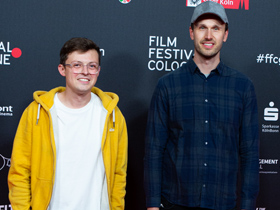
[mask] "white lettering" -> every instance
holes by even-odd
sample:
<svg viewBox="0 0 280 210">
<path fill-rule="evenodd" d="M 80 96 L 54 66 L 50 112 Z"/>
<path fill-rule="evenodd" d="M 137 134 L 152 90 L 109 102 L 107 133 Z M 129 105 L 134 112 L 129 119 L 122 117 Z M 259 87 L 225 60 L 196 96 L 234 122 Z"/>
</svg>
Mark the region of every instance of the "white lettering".
<svg viewBox="0 0 280 210">
<path fill-rule="evenodd" d="M 166 40 L 165 42 L 162 36 L 150 36 L 149 39 L 149 46 L 150 46 L 154 45 L 158 47 L 158 46 L 161 47 L 172 47 L 170 46 L 176 47 L 177 45 L 177 37 L 175 37 L 172 39 L 169 37 L 166 38 Z"/>
<path fill-rule="evenodd" d="M 268 125 L 262 124 L 262 127 L 263 129 L 268 128 L 278 129 L 279 127 L 279 125 Z"/>
<path fill-rule="evenodd" d="M 12 210 L 11 204 L 9 205 L 0 205 L 0 210 Z"/>
<path fill-rule="evenodd" d="M 219 2 L 223 5 L 233 5 L 233 1 L 227 0 L 222 0 Z"/>
<path fill-rule="evenodd" d="M 268 63 L 268 58 L 269 60 L 269 62 L 270 64 L 274 54 L 266 54 L 265 59 L 266 63 Z"/>
<path fill-rule="evenodd" d="M 7 52 L 11 53 L 13 51 L 11 50 L 10 49 L 10 42 L 7 42 Z"/>
<path fill-rule="evenodd" d="M 6 52 L 3 42 L 0 42 L 0 50 L 3 50 L 1 51 Z"/>
<path fill-rule="evenodd" d="M 155 38 L 157 37 L 153 36 L 150 36 L 149 39 L 149 46 L 152 46 L 152 42 L 153 44 L 155 42 Z"/>
<path fill-rule="evenodd" d="M 174 58 L 177 59 L 179 57 L 177 55 L 180 50 L 178 49 L 174 49 L 172 50 L 176 53 L 175 54 Z"/>
<path fill-rule="evenodd" d="M 6 48 L 5 47 L 4 43 L 2 42 L 0 42 L 0 50 L 3 50 L 1 51 L 10 53 L 13 51 L 11 50 L 10 49 L 10 42 L 7 42 Z M 7 48 L 7 51 L 6 49 Z"/>
<path fill-rule="evenodd" d="M 188 60 L 189 60 L 192 54 L 192 49 L 189 53 L 188 55 L 186 50 L 184 50 L 185 55 L 187 59 Z"/>
<path fill-rule="evenodd" d="M 177 61 L 170 62 L 161 60 L 156 61 L 154 60 L 150 60 L 148 63 L 148 69 L 152 71 L 156 70 L 161 71 L 173 71 L 177 69 L 181 66 L 187 62 L 185 61 L 184 61 L 180 63 Z"/>
<path fill-rule="evenodd" d="M 152 55 L 156 53 L 153 52 L 157 49 L 153 48 L 149 48 L 149 57 L 150 59 Z"/>
<path fill-rule="evenodd" d="M 175 58 L 173 59 L 189 60 L 192 55 L 193 51 L 191 50 L 190 49 L 189 53 L 184 49 L 172 49 L 166 48 L 168 49 L 160 48 L 149 48 L 149 58 L 163 59 L 170 59 Z"/>
<path fill-rule="evenodd" d="M 171 59 L 172 57 L 172 53 L 171 55 L 172 50 L 170 49 L 166 49 L 165 51 L 165 55 L 166 54 L 164 58 L 167 59 Z"/>
<path fill-rule="evenodd" d="M 176 47 L 177 45 L 177 37 L 174 38 L 173 41 L 169 38 L 171 37 L 167 37 L 167 46 L 170 47 L 171 46 Z"/>
<path fill-rule="evenodd" d="M 278 163 L 278 159 L 259 159 L 259 164 L 263 164 L 261 165 L 265 164 L 276 165 Z"/>
<path fill-rule="evenodd" d="M 10 54 L 0 54 L 0 65 L 10 65 L 9 58 L 10 58 Z"/>
<path fill-rule="evenodd" d="M 12 109 L 14 107 L 10 106 L 5 106 L 1 107 L 0 105 L 0 111 L 9 112 L 13 112 Z"/>
<path fill-rule="evenodd" d="M 155 67 L 151 67 L 151 63 L 153 63 L 154 65 L 155 61 L 154 60 L 150 60 L 148 63 L 148 66 L 149 70 L 153 71 L 154 69 L 155 71 Z"/>
<path fill-rule="evenodd" d="M 164 65 L 163 61 L 159 60 L 160 61 L 156 62 L 156 68 L 158 71 L 162 71 L 164 69 Z"/>
<path fill-rule="evenodd" d="M 101 56 L 105 56 L 105 50 L 104 49 L 100 49 Z"/>
<path fill-rule="evenodd" d="M 156 51 L 157 52 L 156 55 L 157 58 L 162 59 L 163 58 L 162 53 L 164 49 L 162 48 L 157 48 Z"/>
</svg>

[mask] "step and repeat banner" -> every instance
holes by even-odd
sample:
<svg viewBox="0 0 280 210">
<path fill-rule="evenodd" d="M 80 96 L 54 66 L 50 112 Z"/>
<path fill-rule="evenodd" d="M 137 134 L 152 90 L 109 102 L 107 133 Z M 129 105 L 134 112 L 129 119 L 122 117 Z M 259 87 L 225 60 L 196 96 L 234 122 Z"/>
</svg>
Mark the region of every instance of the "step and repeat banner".
<svg viewBox="0 0 280 210">
<path fill-rule="evenodd" d="M 67 0 L 54 1 L 16 0 L 2 0 L 0 8 L 1 19 L 0 24 L 0 210 L 11 210 L 8 198 L 7 175 L 9 169 L 13 140 L 21 114 L 33 99 L 32 95 L 35 90 L 49 90 L 57 86 L 65 85 L 64 79 L 58 72 L 57 67 L 59 63 L 59 51 L 63 44 L 72 37 L 87 37 L 97 43 L 102 50 L 101 67 L 101 72 L 96 86 L 105 91 L 111 91 L 117 93 L 120 98 L 119 106 L 127 121 L 129 140 L 129 157 L 127 183 L 126 210 L 145 210 L 145 198 L 143 186 L 143 172 L 144 136 L 148 109 L 152 94 L 158 78 L 173 71 L 191 58 L 194 50 L 193 43 L 189 37 L 189 25 L 194 7 L 204 0 L 154 0 L 150 1 L 138 0 L 85 0 L 81 1 Z M 280 176 L 279 172 L 280 144 L 279 126 L 280 92 L 279 83 L 280 79 L 279 20 L 280 1 L 242 0 L 215 0 L 226 8 L 229 20 L 229 37 L 221 52 L 221 59 L 228 65 L 242 72 L 251 78 L 255 86 L 258 99 L 260 134 L 260 190 L 256 210 L 280 210 Z"/>
</svg>

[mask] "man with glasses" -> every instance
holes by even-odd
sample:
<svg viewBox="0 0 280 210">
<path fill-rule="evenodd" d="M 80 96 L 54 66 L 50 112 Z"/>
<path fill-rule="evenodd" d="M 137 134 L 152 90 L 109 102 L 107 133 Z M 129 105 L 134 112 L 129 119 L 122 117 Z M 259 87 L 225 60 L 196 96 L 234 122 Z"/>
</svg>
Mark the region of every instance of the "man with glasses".
<svg viewBox="0 0 280 210">
<path fill-rule="evenodd" d="M 34 101 L 27 107 L 22 116 L 18 127 L 14 142 L 11 160 L 11 165 L 8 177 L 9 197 L 13 210 L 31 209 L 68 210 L 75 210 L 79 209 L 88 210 L 123 210 L 126 181 L 127 155 L 127 130 L 125 120 L 117 105 L 119 99 L 116 94 L 102 91 L 94 86 L 100 73 L 100 49 L 94 42 L 85 38 L 72 38 L 64 44 L 60 52 L 60 63 L 57 71 L 66 79 L 66 87 L 57 87 L 48 92 L 38 91 L 34 93 Z"/>
<path fill-rule="evenodd" d="M 146 201 L 148 210 L 168 209 L 173 210 L 232 210 L 237 208 L 237 188 L 238 172 L 240 168 L 240 184 L 241 188 L 240 201 L 241 209 L 254 210 L 258 189 L 259 162 L 258 155 L 258 118 L 256 97 L 254 87 L 250 79 L 241 73 L 225 65 L 220 58 L 220 51 L 223 44 L 228 39 L 228 18 L 222 5 L 211 1 L 207 1 L 197 6 L 194 10 L 189 29 L 190 37 L 194 42 L 194 57 L 177 70 L 160 78 L 152 99 L 149 113 L 146 136 L 145 167 L 145 179 Z"/>
</svg>

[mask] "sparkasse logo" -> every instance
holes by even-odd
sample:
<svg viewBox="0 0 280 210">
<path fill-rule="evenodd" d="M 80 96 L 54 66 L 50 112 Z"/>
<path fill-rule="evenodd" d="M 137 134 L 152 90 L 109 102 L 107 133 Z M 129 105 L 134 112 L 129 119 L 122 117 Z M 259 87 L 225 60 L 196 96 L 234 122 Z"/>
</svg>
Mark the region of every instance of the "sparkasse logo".
<svg viewBox="0 0 280 210">
<path fill-rule="evenodd" d="M 210 1 L 216 2 L 224 6 L 224 8 L 229 9 L 234 9 L 245 8 L 245 10 L 249 10 L 249 0 L 212 0 Z M 195 7 L 201 3 L 208 1 L 210 0 L 186 0 L 186 6 L 191 7 Z"/>
</svg>

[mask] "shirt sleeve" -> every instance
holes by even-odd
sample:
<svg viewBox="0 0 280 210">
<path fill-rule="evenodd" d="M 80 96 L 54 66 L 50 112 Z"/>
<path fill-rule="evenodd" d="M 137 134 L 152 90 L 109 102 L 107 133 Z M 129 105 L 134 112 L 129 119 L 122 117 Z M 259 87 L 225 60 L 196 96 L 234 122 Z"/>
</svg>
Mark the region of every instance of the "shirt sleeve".
<svg viewBox="0 0 280 210">
<path fill-rule="evenodd" d="M 23 114 L 20 121 L 14 141 L 13 149 L 12 154 L 11 161 L 11 165 L 8 176 L 9 195 L 9 199 L 14 210 L 25 209 L 30 209 L 31 197 L 31 178 L 30 180 L 31 172 L 31 164 L 30 160 L 31 148 L 31 135 L 32 123 L 28 117 L 29 113 L 30 115 L 29 109 L 26 109 Z"/>
<path fill-rule="evenodd" d="M 240 157 L 241 179 L 241 209 L 251 210 L 255 209 L 255 204 L 259 189 L 259 139 L 258 118 L 258 114 L 257 101 L 255 92 L 254 87 L 252 83 L 250 83 L 245 93 L 244 98 L 244 110 L 242 120 L 240 135 Z"/>
<path fill-rule="evenodd" d="M 154 92 L 151 102 L 148 117 L 146 130 L 145 145 L 144 170 L 144 182 L 146 197 L 146 207 L 159 207 L 161 202 L 161 188 L 162 166 L 162 162 L 164 150 L 168 139 L 168 110 L 167 89 L 160 79 L 159 82 Z"/>
</svg>

